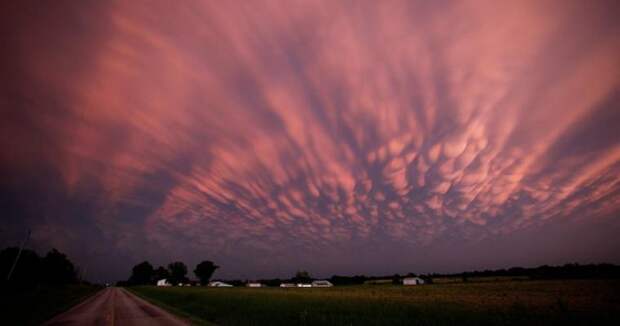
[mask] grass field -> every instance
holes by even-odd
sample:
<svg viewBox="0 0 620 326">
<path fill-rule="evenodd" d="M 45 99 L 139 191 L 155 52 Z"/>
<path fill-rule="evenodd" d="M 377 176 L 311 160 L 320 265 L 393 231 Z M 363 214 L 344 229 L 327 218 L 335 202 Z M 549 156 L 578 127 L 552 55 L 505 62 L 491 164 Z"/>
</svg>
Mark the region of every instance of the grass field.
<svg viewBox="0 0 620 326">
<path fill-rule="evenodd" d="M 7 288 L 1 288 L 0 295 L 0 323 L 4 325 L 38 325 L 55 315 L 68 309 L 90 295 L 95 293 L 100 287 L 85 285 L 76 285 L 56 286 L 43 285 L 25 289 Z"/>
<path fill-rule="evenodd" d="M 620 320 L 620 281 L 588 280 L 568 280 L 564 281 L 515 281 L 425 285 L 408 287 L 389 285 L 346 286 L 329 288 L 290 289 L 272 288 L 206 288 L 202 287 L 182 288 L 135 287 L 130 290 L 146 298 L 201 320 L 223 325 L 451 325 L 534 324 L 538 325 L 611 324 L 613 320 Z"/>
</svg>

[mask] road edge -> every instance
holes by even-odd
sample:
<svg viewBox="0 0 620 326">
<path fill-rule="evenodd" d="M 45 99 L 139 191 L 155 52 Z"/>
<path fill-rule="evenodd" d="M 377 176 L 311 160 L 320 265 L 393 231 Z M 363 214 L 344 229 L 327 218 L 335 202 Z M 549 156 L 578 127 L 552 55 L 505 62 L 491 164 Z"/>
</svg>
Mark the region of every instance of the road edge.
<svg viewBox="0 0 620 326">
<path fill-rule="evenodd" d="M 102 293 L 106 288 L 104 287 L 97 287 L 98 289 L 89 294 L 79 298 L 70 303 L 65 306 L 60 308 L 55 311 L 53 315 L 50 316 L 44 320 L 40 322 L 40 325 L 47 325 L 59 316 L 83 304 L 89 300 Z"/>
<path fill-rule="evenodd" d="M 217 324 L 202 319 L 197 317 L 177 308 L 171 306 L 152 298 L 146 296 L 134 290 L 130 287 L 120 287 L 126 290 L 132 294 L 150 303 L 155 305 L 176 316 L 182 319 L 189 321 L 191 325 L 202 326 L 217 326 Z"/>
</svg>

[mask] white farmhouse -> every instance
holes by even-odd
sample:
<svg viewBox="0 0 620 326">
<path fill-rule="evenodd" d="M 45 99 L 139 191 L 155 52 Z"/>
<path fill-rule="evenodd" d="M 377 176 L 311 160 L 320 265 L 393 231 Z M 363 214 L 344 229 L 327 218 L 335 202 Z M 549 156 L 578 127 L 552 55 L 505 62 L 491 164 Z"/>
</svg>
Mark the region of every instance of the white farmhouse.
<svg viewBox="0 0 620 326">
<path fill-rule="evenodd" d="M 171 284 L 166 280 L 168 279 L 161 279 L 157 281 L 157 286 L 172 286 L 172 284 Z"/>
<path fill-rule="evenodd" d="M 317 280 L 312 282 L 312 287 L 332 287 L 333 285 L 332 283 L 326 280 Z"/>
<path fill-rule="evenodd" d="M 418 277 L 408 277 L 403 279 L 403 285 L 419 285 L 424 284 L 424 280 Z"/>
</svg>

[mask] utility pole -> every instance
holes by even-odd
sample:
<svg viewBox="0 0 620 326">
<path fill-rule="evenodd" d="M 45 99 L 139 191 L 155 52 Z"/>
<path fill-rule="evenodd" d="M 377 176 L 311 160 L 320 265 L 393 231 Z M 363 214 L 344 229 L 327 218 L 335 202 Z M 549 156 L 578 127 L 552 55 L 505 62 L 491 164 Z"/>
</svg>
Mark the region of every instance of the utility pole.
<svg viewBox="0 0 620 326">
<path fill-rule="evenodd" d="M 31 230 L 29 228 L 26 236 L 22 242 L 17 255 L 9 272 L 6 280 L 9 281 L 16 266 L 21 254 L 23 249 L 31 234 Z"/>
</svg>

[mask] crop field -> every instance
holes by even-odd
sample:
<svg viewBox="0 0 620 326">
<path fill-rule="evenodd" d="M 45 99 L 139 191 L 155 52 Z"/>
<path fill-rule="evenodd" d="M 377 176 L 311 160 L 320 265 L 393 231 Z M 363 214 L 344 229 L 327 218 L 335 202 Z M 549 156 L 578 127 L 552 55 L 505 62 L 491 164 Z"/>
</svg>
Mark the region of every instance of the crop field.
<svg viewBox="0 0 620 326">
<path fill-rule="evenodd" d="M 223 325 L 482 325 L 548 325 L 609 324 L 620 319 L 620 281 L 592 280 L 563 280 L 559 281 L 516 281 L 433 284 L 407 287 L 394 285 L 338 286 L 331 288 L 223 288 L 189 287 L 160 288 L 150 286 L 130 288 L 133 292 L 174 312 L 193 317 L 193 321 Z"/>
</svg>

